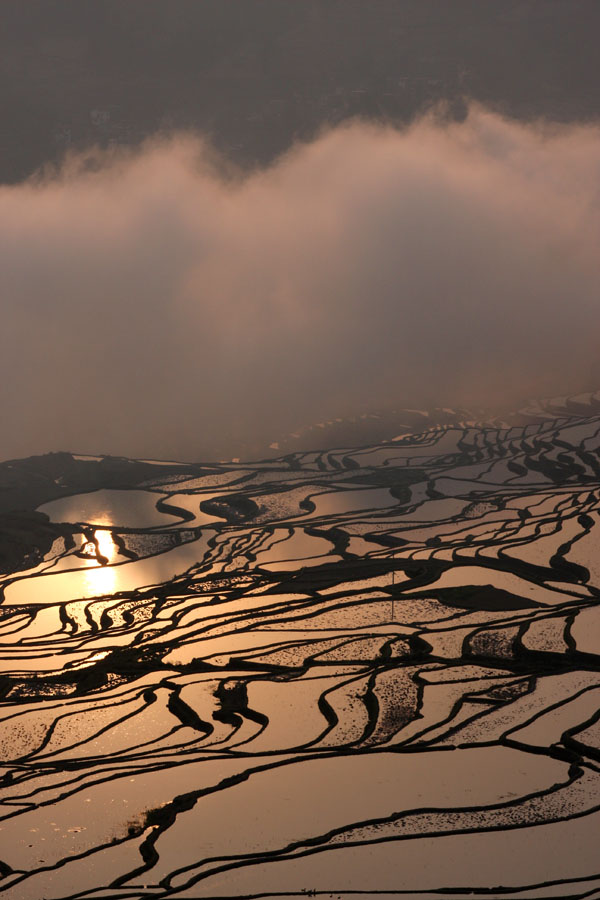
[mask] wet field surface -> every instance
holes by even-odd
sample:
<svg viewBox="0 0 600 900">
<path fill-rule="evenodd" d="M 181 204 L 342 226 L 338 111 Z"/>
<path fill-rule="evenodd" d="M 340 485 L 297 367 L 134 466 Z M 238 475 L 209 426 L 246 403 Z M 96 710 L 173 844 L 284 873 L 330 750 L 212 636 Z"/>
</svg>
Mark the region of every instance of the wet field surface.
<svg viewBox="0 0 600 900">
<path fill-rule="evenodd" d="M 0 465 L 2 556 L 0 623 L 0 746 L 1 753 L 0 892 L 12 900 L 168 897 L 177 898 L 320 896 L 600 898 L 600 408 L 590 399 L 531 411 L 528 423 L 505 428 L 458 422 L 366 447 L 296 453 L 254 464 L 176 465 L 55 454 Z"/>
</svg>

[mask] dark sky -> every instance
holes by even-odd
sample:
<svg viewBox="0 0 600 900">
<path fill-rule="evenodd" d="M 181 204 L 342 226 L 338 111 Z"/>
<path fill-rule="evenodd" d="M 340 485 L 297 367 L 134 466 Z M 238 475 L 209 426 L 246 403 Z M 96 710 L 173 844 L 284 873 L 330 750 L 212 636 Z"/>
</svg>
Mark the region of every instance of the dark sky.
<svg viewBox="0 0 600 900">
<path fill-rule="evenodd" d="M 594 0 L 278 0 L 3 0 L 0 36 L 0 181 L 19 180 L 69 146 L 114 142 L 130 144 L 159 129 L 190 126 L 210 136 L 218 146 L 242 163 L 267 162 L 299 138 L 310 138 L 323 126 L 356 116 L 403 123 L 441 97 L 453 102 L 452 114 L 461 115 L 465 95 L 519 118 L 543 116 L 567 122 L 600 115 L 597 36 L 600 32 L 600 4 Z"/>
</svg>

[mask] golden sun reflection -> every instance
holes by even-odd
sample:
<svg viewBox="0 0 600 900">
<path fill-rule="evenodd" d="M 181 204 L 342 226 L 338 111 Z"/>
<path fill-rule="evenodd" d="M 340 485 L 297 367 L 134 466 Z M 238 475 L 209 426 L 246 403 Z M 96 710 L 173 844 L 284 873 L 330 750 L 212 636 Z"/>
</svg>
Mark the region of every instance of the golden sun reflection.
<svg viewBox="0 0 600 900">
<path fill-rule="evenodd" d="M 85 573 L 85 580 L 89 591 L 95 596 L 99 596 L 113 593 L 117 590 L 118 578 L 118 572 L 110 565 L 118 555 L 118 547 L 114 542 L 110 531 L 103 529 L 95 529 L 94 534 L 98 554 L 106 561 L 98 565 L 97 557 L 90 561 L 90 566 Z"/>
<path fill-rule="evenodd" d="M 87 593 L 91 596 L 101 596 L 114 593 L 117 589 L 118 575 L 117 571 L 113 567 L 107 566 L 98 566 L 85 570 L 85 581 L 88 589 Z"/>
<path fill-rule="evenodd" d="M 99 554 L 110 563 L 113 561 L 118 554 L 118 549 L 113 540 L 111 532 L 103 529 L 96 529 L 94 535 L 97 545 Z"/>
</svg>

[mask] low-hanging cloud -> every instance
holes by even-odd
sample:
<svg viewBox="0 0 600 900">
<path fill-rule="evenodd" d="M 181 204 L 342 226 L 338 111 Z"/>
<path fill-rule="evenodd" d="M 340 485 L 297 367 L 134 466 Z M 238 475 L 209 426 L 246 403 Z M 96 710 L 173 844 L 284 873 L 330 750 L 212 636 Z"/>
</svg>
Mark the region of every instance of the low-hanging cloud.
<svg viewBox="0 0 600 900">
<path fill-rule="evenodd" d="M 598 386 L 600 183 L 600 127 L 516 123 L 475 107 L 464 122 L 450 124 L 430 115 L 403 131 L 358 122 L 329 131 L 312 142 L 298 146 L 267 168 L 245 173 L 233 170 L 198 137 L 186 135 L 147 143 L 139 151 L 96 152 L 67 160 L 61 170 L 0 191 L 0 266 L 3 306 L 1 338 L 3 458 L 56 449 L 190 459 L 235 453 L 236 445 L 273 439 L 301 424 L 387 405 L 513 404 L 531 395 L 572 392 Z"/>
</svg>

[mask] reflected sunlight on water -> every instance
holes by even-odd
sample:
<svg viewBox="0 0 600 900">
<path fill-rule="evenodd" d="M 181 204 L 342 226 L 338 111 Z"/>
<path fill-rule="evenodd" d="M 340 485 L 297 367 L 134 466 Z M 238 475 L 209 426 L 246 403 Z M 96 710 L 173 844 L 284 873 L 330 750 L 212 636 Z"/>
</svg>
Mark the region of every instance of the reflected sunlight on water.
<svg viewBox="0 0 600 900">
<path fill-rule="evenodd" d="M 87 589 L 95 596 L 112 593 L 117 590 L 118 573 L 110 565 L 118 555 L 118 548 L 114 542 L 110 530 L 98 529 L 93 532 L 99 555 L 108 561 L 99 563 L 96 556 L 91 557 L 87 564 L 89 568 L 85 573 L 85 581 Z"/>
<path fill-rule="evenodd" d="M 113 539 L 111 532 L 106 530 L 98 529 L 94 531 L 94 537 L 96 541 L 99 553 L 103 557 L 110 563 L 115 559 L 118 554 L 118 549 Z"/>
<path fill-rule="evenodd" d="M 100 596 L 112 593 L 117 590 L 117 574 L 111 567 L 97 567 L 89 569 L 85 572 L 84 577 L 85 584 L 90 596 Z"/>
<path fill-rule="evenodd" d="M 110 655 L 110 650 L 102 651 L 92 654 L 87 658 L 79 662 L 73 663 L 70 668 L 73 669 L 80 669 L 92 666 L 96 663 L 100 661 Z"/>
</svg>

